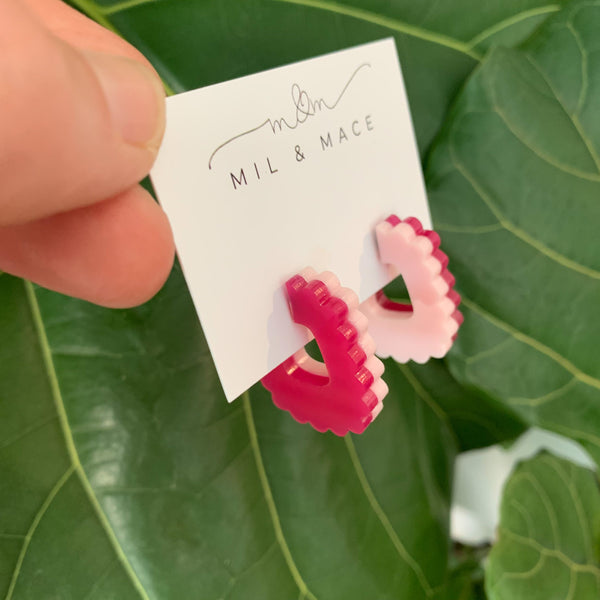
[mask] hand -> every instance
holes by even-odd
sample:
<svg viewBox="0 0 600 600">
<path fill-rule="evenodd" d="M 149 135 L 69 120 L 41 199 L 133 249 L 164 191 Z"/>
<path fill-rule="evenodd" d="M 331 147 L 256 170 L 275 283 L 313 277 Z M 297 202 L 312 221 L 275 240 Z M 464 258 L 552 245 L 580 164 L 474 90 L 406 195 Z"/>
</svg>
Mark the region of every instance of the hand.
<svg viewBox="0 0 600 600">
<path fill-rule="evenodd" d="M 43 286 L 110 307 L 125 307 L 142 303 L 159 290 L 168 275 L 175 255 L 172 234 L 164 212 L 137 182 L 147 174 L 155 158 L 163 134 L 165 121 L 164 94 L 159 77 L 140 53 L 124 41 L 57 0 L 0 0 L 0 270 L 35 281 Z"/>
</svg>

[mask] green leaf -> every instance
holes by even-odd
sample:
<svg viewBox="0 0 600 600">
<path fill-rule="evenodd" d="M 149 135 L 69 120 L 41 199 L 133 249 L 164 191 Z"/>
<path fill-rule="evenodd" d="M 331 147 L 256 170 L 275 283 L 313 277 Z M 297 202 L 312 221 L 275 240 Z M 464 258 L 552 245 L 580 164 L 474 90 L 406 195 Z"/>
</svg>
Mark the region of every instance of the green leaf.
<svg viewBox="0 0 600 600">
<path fill-rule="evenodd" d="M 126 2 L 73 0 L 73 4 L 133 42 L 154 64 L 172 90 L 180 91 L 214 83 L 391 35 L 395 37 L 410 103 L 419 147 L 424 154 L 441 125 L 449 105 L 459 87 L 492 42 L 516 43 L 528 35 L 539 23 L 558 10 L 562 1 L 550 4 L 540 0 L 494 0 L 483 4 L 478 0 L 463 0 L 459 3 L 440 3 L 435 0 L 420 1 L 402 0 L 393 3 L 380 0 L 359 0 L 339 2 L 324 0 L 169 0 L 135 0 Z M 444 394 L 451 404 L 449 414 L 462 449 L 483 446 L 514 437 L 522 430 L 521 418 L 484 394 L 461 391 L 445 368 L 437 367 L 426 377 L 446 381 L 450 391 Z"/>
<path fill-rule="evenodd" d="M 455 442 L 440 410 L 417 390 L 402 366 L 390 369 L 388 380 L 394 392 L 381 418 L 363 435 L 341 439 L 298 424 L 273 405 L 267 392 L 260 385 L 229 406 L 225 400 L 178 268 L 166 286 L 148 305 L 129 311 L 110 311 L 39 289 L 7 275 L 0 276 L 0 330 L 2 334 L 0 392 L 0 482 L 0 591 L 7 599 L 28 598 L 254 598 L 280 600 L 344 598 L 415 599 L 432 597 L 445 589 L 449 553 L 448 515 Z"/>
<path fill-rule="evenodd" d="M 0 276 L 0 416 L 0 595 L 6 598 L 64 598 L 123 599 L 140 597 L 136 591 L 137 579 L 133 577 L 128 563 L 120 562 L 120 550 L 111 531 L 105 528 L 106 521 L 90 488 L 77 455 L 72 453 L 71 438 L 63 436 L 64 410 L 52 400 L 57 383 L 52 372 L 48 372 L 45 341 L 39 338 L 39 318 L 31 285 L 4 274 Z"/>
<path fill-rule="evenodd" d="M 535 458 L 519 465 L 507 483 L 502 502 L 498 541 L 490 554 L 486 568 L 486 589 L 490 600 L 513 600 L 518 597 L 533 600 L 592 600 L 600 597 L 600 490 L 594 473 L 544 452 Z"/>
<path fill-rule="evenodd" d="M 527 426 L 525 421 L 495 398 L 481 392 L 472 391 L 458 383 L 449 371 L 444 362 L 437 360 L 430 360 L 427 364 L 421 365 L 410 362 L 406 367 L 407 371 L 430 398 L 434 399 L 440 410 L 446 417 L 457 439 L 460 451 L 464 451 L 487 446 L 515 439 L 526 430 Z M 391 366 L 386 366 L 387 372 Z"/>
<path fill-rule="evenodd" d="M 525 37 L 541 22 L 558 9 L 563 0 L 550 4 L 541 0 L 492 0 L 482 5 L 479 0 L 463 0 L 459 3 L 440 3 L 435 0 L 411 1 L 358 0 L 338 2 L 327 0 L 168 0 L 130 0 L 125 2 L 81 0 L 72 0 L 72 4 L 133 42 L 154 64 L 171 90 L 180 91 L 214 83 L 392 35 L 396 38 L 419 147 L 423 155 L 440 128 L 451 99 L 492 42 L 516 43 Z M 520 418 L 483 394 L 461 392 L 445 368 L 438 367 L 430 378 L 447 380 L 453 392 L 445 394 L 453 405 L 464 395 L 462 407 L 450 408 L 450 418 L 463 449 L 487 445 L 516 436 L 521 429 Z"/>
<path fill-rule="evenodd" d="M 404 74 L 420 150 L 424 153 L 440 127 L 449 103 L 491 42 L 516 43 L 527 35 L 548 15 L 557 10 L 564 0 L 552 3 L 542 0 L 492 0 L 483 4 L 478 0 L 464 0 L 452 3 L 440 3 L 435 0 L 400 0 L 393 3 L 385 0 L 148 0 L 110 1 L 70 0 L 73 4 L 103 24 L 114 29 L 136 45 L 154 64 L 172 90 L 181 91 L 226 80 L 321 54 L 393 35 L 396 40 Z"/>
<path fill-rule="evenodd" d="M 549 19 L 534 36 L 518 50 L 494 49 L 465 87 L 454 108 L 439 145 L 434 150 L 427 175 L 434 220 L 441 234 L 463 297 L 464 325 L 449 359 L 452 369 L 459 381 L 496 397 L 527 421 L 579 440 L 600 463 L 600 363 L 597 359 L 597 343 L 600 338 L 600 254 L 597 243 L 600 218 L 600 48 L 600 3 L 578 1 Z"/>
<path fill-rule="evenodd" d="M 316 433 L 274 408 L 267 394 L 259 385 L 231 406 L 225 401 L 180 272 L 177 268 L 168 284 L 151 303 L 131 311 L 109 311 L 39 289 L 6 275 L 0 275 L 0 590 L 6 599 L 206 598 L 296 600 L 450 598 L 458 579 L 449 571 L 448 508 L 456 443 L 437 392 L 448 373 L 424 372 L 389 364 L 387 379 L 392 390 L 384 413 L 364 435 L 342 439 Z M 74 4 L 138 45 L 173 89 L 181 91 L 393 34 L 397 40 L 421 151 L 425 151 L 438 130 L 452 98 L 491 40 L 519 41 L 559 6 L 528 0 L 466 1 L 451 6 L 436 2 L 360 2 L 237 0 L 153 0 L 118 3 L 77 0 Z M 449 385 L 448 402 L 458 407 L 458 389 Z M 519 420 L 508 412 L 509 430 Z"/>
</svg>

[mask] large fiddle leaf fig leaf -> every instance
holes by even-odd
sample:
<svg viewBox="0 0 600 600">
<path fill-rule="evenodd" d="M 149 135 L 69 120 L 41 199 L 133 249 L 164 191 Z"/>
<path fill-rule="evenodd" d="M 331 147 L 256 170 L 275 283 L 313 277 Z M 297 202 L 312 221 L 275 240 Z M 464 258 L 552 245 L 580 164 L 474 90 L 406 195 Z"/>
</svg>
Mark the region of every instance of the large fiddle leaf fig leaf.
<svg viewBox="0 0 600 600">
<path fill-rule="evenodd" d="M 0 595 L 10 599 L 238 598 L 267 600 L 388 598 L 393 600 L 444 597 L 448 576 L 448 515 L 455 442 L 442 411 L 403 367 L 389 363 L 388 381 L 395 394 L 386 403 L 385 413 L 361 436 L 338 438 L 298 424 L 273 405 L 267 392 L 258 385 L 230 406 L 225 400 L 178 268 L 162 292 L 146 306 L 130 311 L 110 311 L 42 290 L 7 275 L 0 276 L 1 377 L 0 382 Z"/>
<path fill-rule="evenodd" d="M 491 43 L 515 44 L 558 9 L 563 2 L 548 3 L 541 0 L 492 0 L 483 4 L 478 0 L 440 3 L 435 0 L 415 2 L 411 0 L 347 0 L 340 2 L 325 0 L 141 0 L 115 1 L 71 0 L 72 4 L 135 44 L 154 64 L 171 91 L 181 91 L 226 80 L 339 49 L 389 36 L 395 37 L 410 103 L 418 143 L 423 155 L 440 128 L 449 105 L 465 78 L 482 59 Z M 523 429 L 522 418 L 485 394 L 463 391 L 443 367 L 434 367 L 433 380 L 449 402 L 448 413 L 463 450 L 512 438 Z"/>
<path fill-rule="evenodd" d="M 518 467 L 506 485 L 501 510 L 501 520 L 498 532 L 498 541 L 490 554 L 486 568 L 486 588 L 490 600 L 513 600 L 518 597 L 532 600 L 592 600 L 600 597 L 600 490 L 595 473 L 548 454 L 544 453 Z"/>
<path fill-rule="evenodd" d="M 332 51 L 390 36 L 395 36 L 404 74 L 419 145 L 423 153 L 439 129 L 449 104 L 466 77 L 482 58 L 491 43 L 514 44 L 525 37 L 550 14 L 558 10 L 564 0 L 551 3 L 546 0 L 507 0 L 440 2 L 436 0 L 337 0 L 122 0 L 71 0 L 72 4 L 134 43 L 153 63 L 172 90 L 181 91 L 223 81 Z"/>
<path fill-rule="evenodd" d="M 600 337 L 600 248 L 598 232 L 600 217 L 600 3 L 596 1 L 575 2 L 548 20 L 520 49 L 494 49 L 462 91 L 426 172 L 432 208 L 462 294 L 465 322 L 449 361 L 459 381 L 496 397 L 528 421 L 578 440 L 600 462 L 600 363 L 597 350 Z"/>
</svg>

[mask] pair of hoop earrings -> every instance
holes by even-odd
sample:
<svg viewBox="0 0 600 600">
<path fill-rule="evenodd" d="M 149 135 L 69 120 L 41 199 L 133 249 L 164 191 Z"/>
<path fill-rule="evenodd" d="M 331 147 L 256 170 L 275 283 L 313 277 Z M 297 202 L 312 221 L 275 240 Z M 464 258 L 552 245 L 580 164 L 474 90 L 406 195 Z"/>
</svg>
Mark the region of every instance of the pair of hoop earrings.
<svg viewBox="0 0 600 600">
<path fill-rule="evenodd" d="M 362 433 L 381 411 L 388 388 L 382 378 L 384 366 L 377 356 L 384 358 L 391 357 L 402 363 L 413 360 L 422 364 L 432 357 L 440 358 L 448 352 L 464 319 L 458 309 L 460 297 L 454 289 L 455 280 L 447 268 L 449 258 L 439 249 L 440 239 L 437 233 L 424 229 L 418 219 L 411 217 L 402 220 L 393 215 L 377 225 L 375 230 L 380 259 L 384 264 L 391 265 L 397 275 L 402 275 L 410 296 L 411 304 L 398 303 L 388 299 L 381 290 L 359 306 L 356 294 L 350 289 L 341 287 L 337 278 L 330 271 L 319 274 L 309 268 L 288 280 L 285 285 L 293 321 L 310 329 L 318 344 L 325 363 L 311 358 L 305 349 L 301 349 L 260 380 L 278 407 L 289 412 L 300 423 L 309 423 L 320 432 L 330 430 L 341 437 L 349 432 Z"/>
</svg>

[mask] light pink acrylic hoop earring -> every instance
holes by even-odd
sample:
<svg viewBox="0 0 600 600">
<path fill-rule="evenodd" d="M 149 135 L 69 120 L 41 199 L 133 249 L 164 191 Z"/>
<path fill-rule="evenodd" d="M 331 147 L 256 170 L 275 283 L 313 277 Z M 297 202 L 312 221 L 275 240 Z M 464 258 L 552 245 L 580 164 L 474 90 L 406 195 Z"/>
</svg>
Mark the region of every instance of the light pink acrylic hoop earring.
<svg viewBox="0 0 600 600">
<path fill-rule="evenodd" d="M 388 388 L 381 378 L 384 369 L 383 364 L 374 354 L 375 344 L 367 332 L 367 319 L 357 310 L 358 299 L 352 290 L 341 287 L 333 273 L 325 272 L 317 276 L 311 268 L 287 280 L 286 289 L 293 320 L 309 329 L 315 337 L 325 362 L 321 363 L 310 357 L 305 350 L 301 349 L 264 377 L 261 382 L 272 394 L 273 401 L 280 408 L 289 412 L 300 423 L 308 422 L 318 431 L 330 430 L 340 437 L 349 432 L 362 433 L 380 411 Z"/>
<path fill-rule="evenodd" d="M 451 347 L 463 318 L 457 308 L 460 302 L 460 296 L 453 288 L 455 280 L 447 268 L 448 257 L 439 250 L 440 239 L 437 233 L 424 229 L 418 219 L 412 217 L 402 220 L 393 215 L 376 226 L 376 234 L 381 263 L 390 265 L 396 275 L 402 275 L 410 296 L 411 305 L 390 301 L 383 292 L 379 292 L 360 305 L 360 310 L 369 320 L 369 332 L 376 342 L 376 354 L 381 357 L 392 357 L 398 362 L 404 363 L 412 360 L 422 364 L 432 357 L 440 358 L 446 354 Z"/>
</svg>

